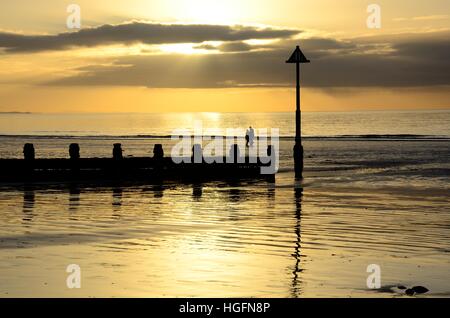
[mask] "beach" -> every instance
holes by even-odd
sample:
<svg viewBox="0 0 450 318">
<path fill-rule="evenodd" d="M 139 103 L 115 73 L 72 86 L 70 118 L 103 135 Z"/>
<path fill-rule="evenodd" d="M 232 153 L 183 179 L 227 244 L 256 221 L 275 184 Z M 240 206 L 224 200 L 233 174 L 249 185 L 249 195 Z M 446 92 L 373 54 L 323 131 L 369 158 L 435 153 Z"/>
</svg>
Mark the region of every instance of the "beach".
<svg viewBox="0 0 450 318">
<path fill-rule="evenodd" d="M 450 141 L 450 111 L 434 112 L 402 112 L 316 113 L 304 115 L 305 172 L 303 181 L 294 181 L 292 154 L 294 128 L 292 114 L 221 114 L 175 115 L 161 127 L 159 115 L 50 115 L 9 114 L 1 116 L 0 158 L 20 158 L 23 144 L 30 141 L 35 145 L 38 157 L 68 157 L 68 143 L 80 143 L 82 157 L 111 157 L 112 144 L 120 141 L 127 155 L 140 156 L 149 155 L 155 143 L 160 143 L 168 150 L 173 144 L 169 132 L 183 124 L 187 129 L 197 120 L 202 120 L 204 127 L 257 127 L 280 128 L 280 168 L 275 182 L 245 180 L 233 182 L 215 181 L 194 184 L 170 182 L 154 185 L 115 185 L 99 187 L 56 184 L 31 186 L 4 184 L 0 188 L 0 297 L 408 297 L 395 286 L 425 286 L 431 291 L 419 297 L 450 297 L 449 269 L 450 265 Z M 72 263 L 81 267 L 81 289 L 70 289 L 66 287 L 67 267 Z M 382 288 L 374 290 L 366 286 L 369 264 L 380 265 Z M 85 123 L 74 130 L 69 121 Z M 7 126 L 8 116 L 14 116 L 14 125 Z"/>
</svg>

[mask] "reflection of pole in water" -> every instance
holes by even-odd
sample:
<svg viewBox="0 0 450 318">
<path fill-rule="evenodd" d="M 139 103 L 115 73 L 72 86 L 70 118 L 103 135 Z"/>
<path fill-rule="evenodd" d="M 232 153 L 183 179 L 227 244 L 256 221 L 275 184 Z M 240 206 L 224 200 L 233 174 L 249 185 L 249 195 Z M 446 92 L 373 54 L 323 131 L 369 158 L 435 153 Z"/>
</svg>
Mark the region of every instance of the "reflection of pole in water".
<svg viewBox="0 0 450 318">
<path fill-rule="evenodd" d="M 154 193 L 154 197 L 157 198 L 162 198 L 164 195 L 164 188 L 163 184 L 156 184 L 153 188 Z"/>
<path fill-rule="evenodd" d="M 267 196 L 271 199 L 273 200 L 275 197 L 275 183 L 271 182 L 269 182 L 267 188 Z"/>
<path fill-rule="evenodd" d="M 230 202 L 238 202 L 242 200 L 243 198 L 243 194 L 244 194 L 240 187 L 242 186 L 240 182 L 238 181 L 229 181 L 228 180 L 227 185 L 229 188 L 228 193 Z"/>
<path fill-rule="evenodd" d="M 122 206 L 122 199 L 123 189 L 120 187 L 114 187 L 113 189 L 113 193 L 112 195 L 113 199 L 112 204 L 114 207 L 118 207 Z"/>
<path fill-rule="evenodd" d="M 116 218 L 120 218 L 120 214 L 119 214 L 122 204 L 122 195 L 123 191 L 122 187 L 118 186 L 120 187 L 113 187 L 112 200 L 112 208 L 113 212 L 112 216 Z"/>
<path fill-rule="evenodd" d="M 147 192 L 148 193 L 153 194 L 154 198 L 162 198 L 164 195 L 164 188 L 162 183 L 157 183 L 155 184 L 150 186 L 143 189 L 143 192 Z"/>
<path fill-rule="evenodd" d="M 301 221 L 302 203 L 303 189 L 300 184 L 296 184 L 294 189 L 295 199 L 295 220 L 296 218 L 295 230 L 296 240 L 294 253 L 292 254 L 295 258 L 295 264 L 293 272 L 292 291 L 292 297 L 298 297 L 300 292 L 299 281 L 298 273 L 302 271 L 300 267 L 301 240 L 301 225 L 300 227 Z"/>
<path fill-rule="evenodd" d="M 242 192 L 239 188 L 235 188 L 233 187 L 229 189 L 229 198 L 231 202 L 239 202 L 241 200 L 241 196 Z"/>
<path fill-rule="evenodd" d="M 267 185 L 267 194 L 266 192 L 267 198 L 267 211 L 277 211 L 276 207 L 275 198 L 275 193 L 276 195 L 275 188 L 275 183 L 273 182 L 268 182 Z"/>
<path fill-rule="evenodd" d="M 192 197 L 196 200 L 200 199 L 202 195 L 202 192 L 203 188 L 201 183 L 195 183 L 194 182 L 193 187 Z"/>
<path fill-rule="evenodd" d="M 23 216 L 22 220 L 27 222 L 32 221 L 34 214 L 33 216 L 33 212 L 35 201 L 35 192 L 33 188 L 31 187 L 25 187 L 23 191 Z"/>
<path fill-rule="evenodd" d="M 77 210 L 79 206 L 80 196 L 80 188 L 76 185 L 71 185 L 69 189 L 69 211 L 73 211 Z"/>
</svg>

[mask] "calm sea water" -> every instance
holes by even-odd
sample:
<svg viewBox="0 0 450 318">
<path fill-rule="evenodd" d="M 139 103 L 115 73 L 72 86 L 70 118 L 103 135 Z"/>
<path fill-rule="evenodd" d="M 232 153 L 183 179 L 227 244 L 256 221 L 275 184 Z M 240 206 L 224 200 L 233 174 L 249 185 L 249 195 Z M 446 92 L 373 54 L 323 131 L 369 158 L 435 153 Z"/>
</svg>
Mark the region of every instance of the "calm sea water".
<svg viewBox="0 0 450 318">
<path fill-rule="evenodd" d="M 35 113 L 33 114 L 0 114 L 0 135 L 89 136 L 164 136 L 171 135 L 172 131 L 177 128 L 192 129 L 197 121 L 201 121 L 204 128 L 246 128 L 251 125 L 256 128 L 279 128 L 281 136 L 295 136 L 295 119 L 293 113 L 163 113 L 159 114 L 145 113 L 79 114 L 55 114 Z M 450 127 L 449 123 L 450 111 L 412 111 L 390 112 L 375 111 L 371 112 L 307 112 L 302 114 L 303 123 L 302 132 L 304 136 L 385 135 L 399 135 L 403 134 L 441 136 L 450 137 Z"/>
<path fill-rule="evenodd" d="M 280 128 L 280 170 L 274 183 L 254 182 L 187 184 L 165 183 L 161 185 L 93 188 L 60 185 L 20 186 L 0 185 L 0 296 L 143 296 L 163 297 L 218 296 L 307 297 L 326 296 L 401 297 L 403 293 L 391 285 L 423 285 L 430 289 L 429 296 L 450 296 L 450 131 L 450 111 L 420 112 L 305 113 L 303 117 L 306 177 L 300 184 L 295 184 L 292 169 L 292 153 L 294 125 L 292 114 L 221 114 L 217 113 L 185 114 L 86 114 L 82 115 L 0 114 L 0 158 L 21 157 L 23 142 L 34 142 L 38 157 L 68 157 L 68 143 L 79 142 L 82 156 L 110 156 L 113 142 L 121 142 L 126 154 L 136 156 L 149 155 L 155 143 L 161 143 L 169 150 L 173 142 L 165 137 L 175 128 L 190 128 L 200 119 L 204 128 L 224 128 L 231 127 Z M 368 264 L 380 264 L 383 289 L 369 290 L 366 285 Z M 82 285 L 80 289 L 67 289 L 66 266 L 77 263 L 81 269 Z"/>
</svg>

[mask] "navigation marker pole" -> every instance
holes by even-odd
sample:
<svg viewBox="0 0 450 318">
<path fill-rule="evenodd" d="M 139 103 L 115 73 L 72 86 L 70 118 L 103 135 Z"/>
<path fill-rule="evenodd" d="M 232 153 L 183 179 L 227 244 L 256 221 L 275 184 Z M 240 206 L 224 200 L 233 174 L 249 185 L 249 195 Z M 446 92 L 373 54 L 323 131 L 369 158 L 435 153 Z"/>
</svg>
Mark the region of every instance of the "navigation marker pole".
<svg viewBox="0 0 450 318">
<path fill-rule="evenodd" d="M 301 137 L 301 121 L 300 98 L 300 63 L 311 63 L 304 55 L 297 45 L 296 48 L 289 59 L 285 63 L 296 63 L 296 128 L 295 143 L 293 151 L 294 151 L 294 159 L 295 179 L 302 179 L 303 165 L 303 149 Z"/>
</svg>

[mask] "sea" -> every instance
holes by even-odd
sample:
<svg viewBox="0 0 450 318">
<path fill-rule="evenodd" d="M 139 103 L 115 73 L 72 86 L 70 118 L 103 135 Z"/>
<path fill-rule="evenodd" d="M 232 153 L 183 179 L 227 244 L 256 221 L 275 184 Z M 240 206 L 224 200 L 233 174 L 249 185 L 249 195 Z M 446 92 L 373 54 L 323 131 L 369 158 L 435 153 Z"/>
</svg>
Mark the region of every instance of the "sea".
<svg viewBox="0 0 450 318">
<path fill-rule="evenodd" d="M 425 286 L 429 292 L 413 297 L 450 297 L 450 110 L 417 111 L 303 112 L 302 117 L 302 137 L 305 167 L 303 179 L 295 180 L 293 169 L 293 150 L 295 131 L 294 113 L 51 113 L 0 113 L 0 158 L 22 158 L 23 143 L 33 143 L 37 158 L 67 158 L 69 143 L 79 143 L 81 157 L 111 157 L 113 143 L 121 143 L 125 156 L 152 156 L 154 144 L 160 143 L 169 156 L 176 142 L 171 136 L 182 130 L 189 132 L 200 125 L 205 136 L 208 129 L 216 130 L 218 135 L 226 136 L 228 128 L 245 130 L 251 126 L 258 132 L 276 130 L 279 167 L 275 180 L 208 181 L 200 184 L 165 182 L 161 184 L 92 187 L 62 184 L 0 184 L 0 297 L 347 297 L 408 297 L 402 287 Z M 80 284 L 75 287 L 71 283 L 74 268 L 78 270 Z"/>
</svg>

